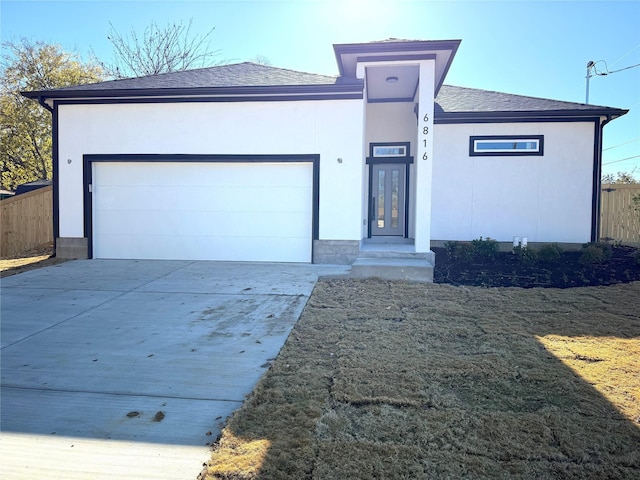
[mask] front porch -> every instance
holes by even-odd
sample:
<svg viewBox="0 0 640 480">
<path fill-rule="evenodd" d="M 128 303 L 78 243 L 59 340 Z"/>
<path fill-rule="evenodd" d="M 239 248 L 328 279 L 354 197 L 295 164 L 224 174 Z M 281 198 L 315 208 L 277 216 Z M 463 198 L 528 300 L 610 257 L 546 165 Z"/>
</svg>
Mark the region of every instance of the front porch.
<svg viewBox="0 0 640 480">
<path fill-rule="evenodd" d="M 361 243 L 355 268 L 368 270 L 373 258 L 380 263 L 397 263 L 401 259 L 405 261 L 432 261 L 431 243 L 431 208 L 434 130 L 434 102 L 460 41 L 422 42 L 391 39 L 383 42 L 334 46 L 341 75 L 362 82 L 364 87 L 363 116 L 362 213 Z M 413 250 L 405 251 L 393 241 L 394 237 L 410 241 Z M 370 246 L 377 240 L 387 245 L 382 253 L 381 247 Z"/>
<path fill-rule="evenodd" d="M 316 263 L 344 262 L 352 265 L 351 275 L 355 277 L 379 277 L 387 279 L 432 282 L 435 258 L 431 248 L 431 216 L 435 97 L 440 89 L 459 44 L 457 40 L 432 42 L 391 39 L 383 42 L 339 45 L 334 46 L 341 77 L 363 85 L 361 185 L 353 187 L 361 194 L 361 210 L 359 239 L 347 240 L 315 240 L 313 258 Z"/>
<path fill-rule="evenodd" d="M 318 240 L 314 241 L 313 262 L 323 264 L 344 264 L 351 265 L 350 276 L 358 278 L 377 277 L 392 280 L 405 280 L 421 282 L 432 282 L 435 262 L 435 254 L 430 250 L 423 252 L 417 251 L 413 239 L 409 238 L 389 237 L 376 237 L 369 239 L 364 238 L 360 241 Z"/>
<path fill-rule="evenodd" d="M 435 263 L 435 256 L 432 251 L 424 252 L 417 252 L 414 244 L 413 239 L 387 239 L 375 237 L 371 239 L 365 239 L 361 242 L 359 255 L 352 264 L 351 271 L 351 276 L 356 278 L 377 277 L 392 280 L 405 280 L 421 282 L 433 282 L 433 271 Z"/>
</svg>

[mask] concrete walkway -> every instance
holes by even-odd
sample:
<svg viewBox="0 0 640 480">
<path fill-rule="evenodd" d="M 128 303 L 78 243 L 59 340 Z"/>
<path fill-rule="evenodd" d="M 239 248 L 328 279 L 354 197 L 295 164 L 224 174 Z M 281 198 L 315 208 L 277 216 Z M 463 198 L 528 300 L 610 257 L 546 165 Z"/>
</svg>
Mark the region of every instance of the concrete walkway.
<svg viewBox="0 0 640 480">
<path fill-rule="evenodd" d="M 209 455 L 209 444 L 215 440 L 229 415 L 238 408 L 279 351 L 305 305 L 318 276 L 348 273 L 349 267 L 294 264 L 265 264 L 171 261 L 86 260 L 69 262 L 1 279 L 1 399 L 0 470 L 4 479 L 195 479 Z"/>
</svg>

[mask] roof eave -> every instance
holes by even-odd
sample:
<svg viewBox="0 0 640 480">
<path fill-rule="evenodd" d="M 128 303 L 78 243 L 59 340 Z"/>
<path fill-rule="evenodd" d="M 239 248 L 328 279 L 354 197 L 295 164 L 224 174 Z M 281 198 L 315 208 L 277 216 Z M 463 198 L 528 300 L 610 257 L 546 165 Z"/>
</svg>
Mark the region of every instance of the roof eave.
<svg viewBox="0 0 640 480">
<path fill-rule="evenodd" d="M 338 66 L 340 78 L 345 76 L 342 55 L 352 53 L 365 53 L 414 52 L 426 49 L 433 50 L 451 50 L 452 52 L 449 63 L 446 68 L 444 78 L 447 72 L 461 42 L 460 38 L 453 40 L 420 40 L 410 41 L 384 42 L 351 43 L 343 44 L 333 44 L 334 52 Z"/>
<path fill-rule="evenodd" d="M 441 112 L 436 111 L 434 114 L 434 120 L 441 122 L 451 121 L 462 122 L 466 120 L 473 121 L 502 121 L 511 119 L 521 121 L 525 119 L 531 119 L 532 121 L 548 119 L 560 120 L 564 118 L 576 119 L 577 118 L 592 119 L 596 117 L 606 117 L 612 120 L 626 114 L 630 110 L 604 107 L 597 109 L 578 109 L 556 110 L 514 111 L 496 111 L 474 112 Z"/>
<path fill-rule="evenodd" d="M 329 93 L 346 93 L 363 92 L 363 82 L 352 82 L 353 83 L 305 85 L 258 86 L 232 87 L 205 87 L 183 88 L 151 88 L 129 89 L 98 89 L 94 90 L 78 89 L 31 91 L 24 91 L 20 93 L 24 96 L 33 99 L 97 98 L 144 97 L 220 96 L 241 95 L 259 95 Z"/>
</svg>

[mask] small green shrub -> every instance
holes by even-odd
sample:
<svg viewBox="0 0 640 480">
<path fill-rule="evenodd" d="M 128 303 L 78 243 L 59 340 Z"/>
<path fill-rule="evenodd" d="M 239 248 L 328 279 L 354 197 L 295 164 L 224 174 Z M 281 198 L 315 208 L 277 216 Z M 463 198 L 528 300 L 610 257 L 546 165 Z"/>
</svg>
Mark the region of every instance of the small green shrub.
<svg viewBox="0 0 640 480">
<path fill-rule="evenodd" d="M 519 262 L 520 262 L 526 265 L 532 265 L 536 264 L 538 260 L 538 256 L 536 251 L 525 246 L 517 245 L 513 250 Z"/>
<path fill-rule="evenodd" d="M 561 259 L 563 251 L 558 245 L 557 243 L 552 243 L 554 244 L 545 245 L 540 248 L 537 253 L 539 260 L 546 262 L 555 262 Z"/>
<path fill-rule="evenodd" d="M 594 242 L 584 245 L 579 259 L 579 263 L 584 264 L 595 264 L 602 263 L 612 257 L 612 246 L 603 242 Z"/>
<path fill-rule="evenodd" d="M 475 251 L 473 245 L 469 242 L 449 241 L 444 243 L 444 247 L 447 255 L 450 259 L 460 261 L 470 261 L 474 256 Z"/>
<path fill-rule="evenodd" d="M 475 239 L 471 241 L 474 251 L 475 255 L 480 258 L 487 258 L 491 259 L 496 258 L 499 252 L 499 243 L 495 240 L 488 237 L 484 240 L 482 236 L 478 239 Z"/>
<path fill-rule="evenodd" d="M 610 243 L 604 242 L 596 242 L 595 245 L 602 250 L 606 260 L 610 259 L 613 255 L 613 250 L 614 246 Z"/>
<path fill-rule="evenodd" d="M 449 259 L 455 259 L 456 253 L 458 246 L 459 242 L 453 241 L 448 241 L 444 243 L 443 247 L 445 251 L 445 253 Z"/>
<path fill-rule="evenodd" d="M 463 261 L 469 261 L 473 259 L 474 255 L 474 248 L 472 244 L 468 242 L 460 242 L 457 247 L 455 259 Z"/>
</svg>

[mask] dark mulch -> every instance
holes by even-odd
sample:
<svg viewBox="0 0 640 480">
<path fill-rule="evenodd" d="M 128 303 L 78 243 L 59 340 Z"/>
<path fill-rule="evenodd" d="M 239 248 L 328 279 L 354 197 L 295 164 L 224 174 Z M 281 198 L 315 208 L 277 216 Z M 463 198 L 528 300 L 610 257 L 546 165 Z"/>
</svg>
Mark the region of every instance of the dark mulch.
<svg viewBox="0 0 640 480">
<path fill-rule="evenodd" d="M 514 287 L 532 288 L 536 287 L 557 288 L 608 285 L 640 281 L 640 265 L 634 256 L 638 249 L 627 246 L 614 246 L 610 249 L 611 257 L 600 263 L 583 263 L 582 259 L 583 251 L 563 252 L 559 260 L 549 261 L 538 260 L 529 263 L 512 252 L 500 252 L 494 258 L 476 255 L 471 258 L 459 259 L 452 258 L 444 248 L 434 248 L 436 263 L 434 271 L 434 282 L 444 284 L 495 287 Z"/>
</svg>

